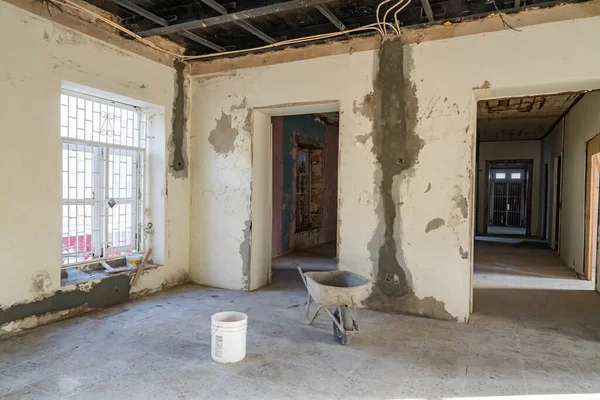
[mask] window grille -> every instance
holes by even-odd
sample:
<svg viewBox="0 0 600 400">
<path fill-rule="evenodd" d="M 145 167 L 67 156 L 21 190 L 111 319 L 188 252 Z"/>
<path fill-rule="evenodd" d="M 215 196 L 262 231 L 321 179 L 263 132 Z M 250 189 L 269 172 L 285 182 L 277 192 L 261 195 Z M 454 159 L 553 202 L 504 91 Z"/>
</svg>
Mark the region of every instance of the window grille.
<svg viewBox="0 0 600 400">
<path fill-rule="evenodd" d="M 506 178 L 506 174 L 503 172 L 501 173 L 495 173 L 495 178 L 498 179 L 504 179 Z"/>
<path fill-rule="evenodd" d="M 521 173 L 519 172 L 515 172 L 517 173 L 511 173 L 511 179 L 521 179 Z"/>
<path fill-rule="evenodd" d="M 147 115 L 138 108 L 78 93 L 63 91 L 61 98 L 62 178 L 62 265 L 80 264 L 121 257 L 129 253 L 143 250 L 141 230 L 143 222 L 143 177 L 146 141 Z"/>
</svg>

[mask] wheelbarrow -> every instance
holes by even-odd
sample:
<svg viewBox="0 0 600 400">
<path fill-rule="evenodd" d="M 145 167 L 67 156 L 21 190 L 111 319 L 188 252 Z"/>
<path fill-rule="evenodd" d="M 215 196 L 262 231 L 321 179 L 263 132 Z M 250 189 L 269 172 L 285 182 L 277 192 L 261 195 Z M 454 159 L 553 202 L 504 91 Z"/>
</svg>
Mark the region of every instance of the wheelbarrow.
<svg viewBox="0 0 600 400">
<path fill-rule="evenodd" d="M 359 329 L 355 311 L 355 304 L 364 297 L 369 281 L 360 275 L 347 271 L 309 272 L 303 272 L 301 268 L 296 266 L 308 291 L 306 314 L 307 320 L 310 326 L 319 315 L 323 315 L 322 310 L 333 319 L 333 332 L 334 340 L 342 345 L 348 344 L 351 336 L 359 333 Z M 311 298 L 316 303 L 317 307 L 314 315 L 310 316 Z"/>
</svg>

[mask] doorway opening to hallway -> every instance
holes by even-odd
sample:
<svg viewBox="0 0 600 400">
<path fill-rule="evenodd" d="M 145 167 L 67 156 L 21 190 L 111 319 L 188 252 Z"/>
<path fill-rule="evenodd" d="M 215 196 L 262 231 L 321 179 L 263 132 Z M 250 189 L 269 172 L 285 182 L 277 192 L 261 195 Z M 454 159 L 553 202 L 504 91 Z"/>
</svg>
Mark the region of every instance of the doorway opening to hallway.
<svg viewBox="0 0 600 400">
<path fill-rule="evenodd" d="M 532 95 L 525 97 L 482 100 L 477 104 L 476 186 L 473 285 L 473 318 L 507 317 L 540 318 L 544 326 L 557 327 L 566 322 L 577 308 L 578 299 L 594 294 L 597 264 L 600 185 L 600 125 L 587 116 L 593 111 L 600 111 L 600 91 Z M 543 310 L 550 297 L 563 306 Z"/>
<path fill-rule="evenodd" d="M 272 117 L 272 226 L 272 280 L 279 282 L 291 279 L 295 282 L 299 282 L 298 265 L 305 271 L 322 271 L 335 270 L 337 266 L 338 196 L 338 162 L 339 112 Z"/>
</svg>

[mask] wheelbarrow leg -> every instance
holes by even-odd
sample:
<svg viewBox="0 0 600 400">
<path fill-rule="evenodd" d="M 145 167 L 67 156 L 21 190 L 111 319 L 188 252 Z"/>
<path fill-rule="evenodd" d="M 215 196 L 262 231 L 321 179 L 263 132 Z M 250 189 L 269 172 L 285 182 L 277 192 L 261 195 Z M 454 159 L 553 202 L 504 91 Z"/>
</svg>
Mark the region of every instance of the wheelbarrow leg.
<svg viewBox="0 0 600 400">
<path fill-rule="evenodd" d="M 310 293 L 307 292 L 307 297 L 306 316 L 306 320 L 309 321 L 309 315 L 311 302 L 311 298 Z"/>
<path fill-rule="evenodd" d="M 310 318 L 309 325 L 313 325 L 312 324 L 318 315 L 321 309 L 325 307 L 319 306 L 314 314 L 312 318 L 311 320 Z"/>
</svg>

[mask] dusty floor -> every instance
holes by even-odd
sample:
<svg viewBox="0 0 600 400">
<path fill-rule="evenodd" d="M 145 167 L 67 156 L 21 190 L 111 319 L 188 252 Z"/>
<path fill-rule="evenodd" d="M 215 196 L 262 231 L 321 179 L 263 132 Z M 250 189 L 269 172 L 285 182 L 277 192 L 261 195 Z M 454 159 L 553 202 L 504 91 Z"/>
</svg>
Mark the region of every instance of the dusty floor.
<svg viewBox="0 0 600 400">
<path fill-rule="evenodd" d="M 295 272 L 284 270 L 274 277 L 274 286 L 253 293 L 235 292 L 192 286 L 186 286 L 113 308 L 45 326 L 0 342 L 0 396 L 10 399 L 69 397 L 79 399 L 183 399 L 387 399 L 516 395 L 521 394 L 600 393 L 600 296 L 593 291 L 492 289 L 475 289 L 475 312 L 469 325 L 359 310 L 362 333 L 344 348 L 333 341 L 331 321 L 319 319 L 316 327 L 308 327 L 304 321 L 305 290 Z M 219 365 L 209 359 L 211 313 L 224 310 L 239 310 L 249 314 L 248 351 L 246 360 L 234 365 Z M 492 257 L 485 248 L 475 257 Z M 513 249 L 505 246 L 504 252 L 511 253 Z"/>
<path fill-rule="evenodd" d="M 538 240 L 522 241 L 515 239 L 487 238 L 476 242 L 474 266 L 475 273 L 474 282 L 474 288 L 500 288 L 533 289 L 578 290 L 594 290 L 594 282 L 579 279 L 575 273 L 554 253 L 548 249 L 544 243 Z"/>
<path fill-rule="evenodd" d="M 335 242 L 329 242 L 308 249 L 295 251 L 295 252 L 277 257 L 272 259 L 272 269 L 276 275 L 277 270 L 282 270 L 292 269 L 296 272 L 296 264 L 300 265 L 304 271 L 319 271 L 336 270 L 336 251 Z"/>
</svg>

